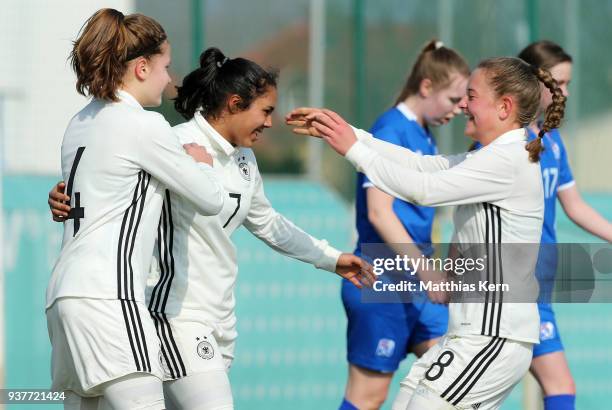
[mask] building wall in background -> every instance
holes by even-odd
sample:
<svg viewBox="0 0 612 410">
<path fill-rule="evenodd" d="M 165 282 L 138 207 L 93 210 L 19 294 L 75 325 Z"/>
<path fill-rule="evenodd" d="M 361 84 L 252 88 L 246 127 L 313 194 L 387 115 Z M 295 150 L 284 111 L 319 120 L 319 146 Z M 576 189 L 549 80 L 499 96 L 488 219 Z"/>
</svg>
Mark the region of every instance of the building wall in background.
<svg viewBox="0 0 612 410">
<path fill-rule="evenodd" d="M 58 2 L 34 0 L 3 0 L 0 19 L 0 98 L 3 102 L 0 107 L 3 111 L 0 116 L 3 120 L 0 144 L 0 153 L 5 173 L 29 173 L 59 175 L 60 171 L 60 147 L 63 134 L 69 120 L 86 102 L 85 98 L 77 94 L 75 87 L 75 78 L 67 59 L 78 31 L 89 16 L 101 7 L 112 7 L 129 14 L 133 8 L 133 0 L 63 0 Z"/>
</svg>

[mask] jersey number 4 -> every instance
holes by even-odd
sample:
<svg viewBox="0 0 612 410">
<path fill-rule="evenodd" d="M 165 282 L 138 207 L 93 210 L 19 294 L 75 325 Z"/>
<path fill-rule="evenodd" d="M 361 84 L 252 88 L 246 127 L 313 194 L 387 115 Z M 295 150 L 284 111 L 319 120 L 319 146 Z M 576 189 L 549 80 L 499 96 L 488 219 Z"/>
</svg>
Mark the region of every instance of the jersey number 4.
<svg viewBox="0 0 612 410">
<path fill-rule="evenodd" d="M 74 180 L 77 168 L 83 153 L 86 147 L 79 147 L 76 154 L 75 159 L 72 165 L 68 182 L 66 193 L 71 199 L 71 208 L 68 215 L 67 219 L 74 219 L 74 229 L 73 236 L 75 236 L 78 231 L 80 227 L 80 220 L 84 218 L 84 214 L 85 208 L 81 207 L 80 200 L 80 192 L 75 192 L 73 196 L 73 188 Z"/>
</svg>

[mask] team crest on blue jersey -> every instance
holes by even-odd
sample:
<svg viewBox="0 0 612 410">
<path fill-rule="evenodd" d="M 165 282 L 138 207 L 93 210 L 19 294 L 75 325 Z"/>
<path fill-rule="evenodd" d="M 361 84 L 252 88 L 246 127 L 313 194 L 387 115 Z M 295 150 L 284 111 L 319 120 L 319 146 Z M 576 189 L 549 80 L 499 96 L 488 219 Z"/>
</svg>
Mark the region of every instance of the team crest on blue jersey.
<svg viewBox="0 0 612 410">
<path fill-rule="evenodd" d="M 541 341 L 553 339 L 555 336 L 555 327 L 554 323 L 547 321 L 546 322 L 542 322 L 540 325 L 540 339 Z"/>
<path fill-rule="evenodd" d="M 241 156 L 237 158 L 238 162 L 239 170 L 240 174 L 245 181 L 250 181 L 251 177 L 251 173 L 249 165 L 246 161 L 246 157 L 245 156 Z"/>
<path fill-rule="evenodd" d="M 558 160 L 560 159 L 561 152 L 560 151 L 559 145 L 555 142 L 553 140 L 552 145 L 552 149 L 555 159 Z"/>
<path fill-rule="evenodd" d="M 196 349 L 197 349 L 197 354 L 204 359 L 209 360 L 213 358 L 214 356 L 214 350 L 212 344 L 205 340 L 200 341 L 200 337 L 195 339 L 199 342 Z M 206 337 L 203 338 L 206 339 Z"/>
<path fill-rule="evenodd" d="M 392 356 L 395 348 L 395 341 L 391 339 L 388 339 L 384 338 L 379 340 L 378 345 L 376 351 L 376 356 L 390 357 Z"/>
</svg>

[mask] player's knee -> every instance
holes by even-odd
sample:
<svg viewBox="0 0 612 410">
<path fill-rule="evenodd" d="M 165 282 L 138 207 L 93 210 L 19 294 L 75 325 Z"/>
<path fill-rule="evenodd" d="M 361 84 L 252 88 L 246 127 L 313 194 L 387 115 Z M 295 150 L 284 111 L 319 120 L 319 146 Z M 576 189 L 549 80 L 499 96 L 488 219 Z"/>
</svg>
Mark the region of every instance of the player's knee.
<svg viewBox="0 0 612 410">
<path fill-rule="evenodd" d="M 348 399 L 352 403 L 360 410 L 376 410 L 381 408 L 387 397 L 388 393 L 388 389 L 382 389 L 378 390 L 364 390 L 356 394 L 352 394 Z"/>
<path fill-rule="evenodd" d="M 381 389 L 380 391 L 374 392 L 366 399 L 366 407 L 364 408 L 371 409 L 380 409 L 387 398 L 388 393 L 388 389 Z"/>
<path fill-rule="evenodd" d="M 561 385 L 557 387 L 562 393 L 576 396 L 576 385 L 574 380 L 570 375 L 569 377 L 562 381 Z"/>
</svg>

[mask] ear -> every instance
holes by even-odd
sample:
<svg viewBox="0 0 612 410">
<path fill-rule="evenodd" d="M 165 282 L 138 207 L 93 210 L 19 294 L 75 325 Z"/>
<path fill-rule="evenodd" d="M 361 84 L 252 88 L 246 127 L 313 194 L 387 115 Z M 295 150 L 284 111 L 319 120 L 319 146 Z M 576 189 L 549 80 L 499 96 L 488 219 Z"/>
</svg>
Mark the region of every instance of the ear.
<svg viewBox="0 0 612 410">
<path fill-rule="evenodd" d="M 231 94 L 227 100 L 227 109 L 230 114 L 232 114 L 241 111 L 240 104 L 242 102 L 242 98 L 239 95 L 235 94 Z"/>
<path fill-rule="evenodd" d="M 498 116 L 500 120 L 507 120 L 512 114 L 514 107 L 514 102 L 511 96 L 503 95 L 498 101 L 497 108 Z"/>
<path fill-rule="evenodd" d="M 134 63 L 134 68 L 133 66 L 134 73 L 137 79 L 143 81 L 147 79 L 150 73 L 150 67 L 147 59 L 143 57 L 138 57 Z"/>
<path fill-rule="evenodd" d="M 419 87 L 419 95 L 423 98 L 427 98 L 431 93 L 433 89 L 433 85 L 430 79 L 426 78 L 420 82 Z"/>
</svg>

